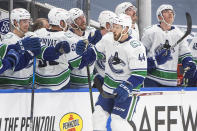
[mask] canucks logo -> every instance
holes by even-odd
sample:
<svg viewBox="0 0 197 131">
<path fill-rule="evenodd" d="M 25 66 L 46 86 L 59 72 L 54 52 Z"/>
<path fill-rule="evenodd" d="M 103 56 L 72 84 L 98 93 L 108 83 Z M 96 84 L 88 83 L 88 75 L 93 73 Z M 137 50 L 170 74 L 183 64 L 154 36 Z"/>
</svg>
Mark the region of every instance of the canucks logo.
<svg viewBox="0 0 197 131">
<path fill-rule="evenodd" d="M 112 71 L 118 74 L 120 74 L 124 72 L 122 69 L 122 67 L 124 67 L 126 65 L 125 62 L 118 57 L 118 52 L 115 52 L 115 55 L 110 57 L 108 61 L 110 68 Z"/>
<path fill-rule="evenodd" d="M 157 53 L 161 52 L 162 49 L 170 49 L 171 47 L 171 45 L 170 45 L 168 40 L 166 40 L 164 44 L 160 43 L 160 45 L 156 47 L 154 51 L 155 51 L 155 54 L 159 54 Z M 175 51 L 174 47 L 172 50 L 171 48 L 171 52 L 174 53 Z"/>
</svg>

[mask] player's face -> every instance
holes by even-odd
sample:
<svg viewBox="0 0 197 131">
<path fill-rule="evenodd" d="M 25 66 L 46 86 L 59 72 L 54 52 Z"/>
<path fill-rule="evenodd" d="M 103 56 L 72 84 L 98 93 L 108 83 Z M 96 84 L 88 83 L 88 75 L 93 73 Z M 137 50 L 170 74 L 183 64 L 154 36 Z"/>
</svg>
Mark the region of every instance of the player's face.
<svg viewBox="0 0 197 131">
<path fill-rule="evenodd" d="M 172 10 L 166 9 L 168 10 L 163 10 L 162 13 L 164 19 L 168 24 L 172 24 L 174 21 L 174 14 Z"/>
<path fill-rule="evenodd" d="M 83 15 L 81 16 L 79 16 L 79 17 L 75 19 L 75 22 L 83 32 L 84 31 L 86 30 L 86 23 L 87 25 L 86 21 L 86 17 Z"/>
<path fill-rule="evenodd" d="M 25 33 L 28 32 L 30 21 L 29 19 L 24 19 L 20 20 L 20 24 L 19 22 L 20 26 L 20 30 Z"/>
<path fill-rule="evenodd" d="M 123 30 L 122 26 L 117 24 L 113 24 L 113 29 L 112 29 L 114 37 L 114 40 L 117 41 L 118 41 L 119 37 L 120 38 L 122 30 Z"/>
<path fill-rule="evenodd" d="M 129 15 L 132 19 L 132 20 L 134 23 L 137 19 L 136 11 L 137 13 L 137 8 L 133 6 L 128 7 L 125 11 L 125 14 Z"/>
</svg>

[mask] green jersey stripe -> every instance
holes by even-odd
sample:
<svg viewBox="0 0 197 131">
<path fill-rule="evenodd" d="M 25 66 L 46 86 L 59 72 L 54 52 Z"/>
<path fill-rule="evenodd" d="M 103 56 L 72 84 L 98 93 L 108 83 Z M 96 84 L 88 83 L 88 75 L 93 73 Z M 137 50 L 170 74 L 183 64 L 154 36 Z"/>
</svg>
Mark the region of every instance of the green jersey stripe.
<svg viewBox="0 0 197 131">
<path fill-rule="evenodd" d="M 71 83 L 82 84 L 88 84 L 88 77 L 84 77 L 76 76 L 71 75 L 70 77 L 70 81 Z M 93 74 L 90 76 L 90 80 L 93 81 L 94 75 Z"/>
<path fill-rule="evenodd" d="M 63 83 L 61 82 L 69 78 L 70 74 L 71 71 L 69 70 L 65 72 L 64 72 L 56 77 L 55 76 L 49 77 L 43 76 L 45 77 L 39 76 L 40 75 L 36 74 L 36 83 L 43 84 L 48 84 L 46 85 L 55 84 Z"/>
<path fill-rule="evenodd" d="M 167 72 L 161 71 L 156 69 L 156 70 L 153 71 L 149 74 L 155 76 L 159 78 L 171 80 L 172 78 L 172 80 L 176 80 L 177 78 L 177 72 Z"/>
</svg>

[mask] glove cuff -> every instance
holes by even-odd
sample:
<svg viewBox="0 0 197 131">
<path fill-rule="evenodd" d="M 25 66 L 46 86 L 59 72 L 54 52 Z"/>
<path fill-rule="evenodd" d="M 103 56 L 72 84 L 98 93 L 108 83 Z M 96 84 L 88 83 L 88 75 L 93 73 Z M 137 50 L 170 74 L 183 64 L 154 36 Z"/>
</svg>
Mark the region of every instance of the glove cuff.
<svg viewBox="0 0 197 131">
<path fill-rule="evenodd" d="M 17 43 L 19 46 L 21 50 L 25 50 L 25 49 L 21 40 L 20 39 Z"/>
</svg>

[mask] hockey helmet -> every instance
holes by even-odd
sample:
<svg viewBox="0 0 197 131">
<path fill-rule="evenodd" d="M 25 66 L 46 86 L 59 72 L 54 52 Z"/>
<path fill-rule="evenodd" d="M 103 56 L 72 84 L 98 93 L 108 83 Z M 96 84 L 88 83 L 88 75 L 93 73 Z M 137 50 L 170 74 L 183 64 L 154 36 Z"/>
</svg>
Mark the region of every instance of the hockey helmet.
<svg viewBox="0 0 197 131">
<path fill-rule="evenodd" d="M 174 19 L 175 17 L 175 12 L 172 5 L 166 4 L 162 4 L 162 6 L 161 4 L 157 10 L 156 15 L 158 21 L 160 22 L 159 17 L 157 16 L 162 16 L 162 11 L 167 10 L 172 10 L 174 15 Z"/>
<path fill-rule="evenodd" d="M 131 20 L 130 16 L 129 16 L 125 14 L 121 14 L 119 15 L 118 16 L 114 18 L 113 23 L 116 24 L 122 25 L 124 29 L 127 25 L 128 26 L 130 30 L 132 24 L 132 20 Z"/>
<path fill-rule="evenodd" d="M 51 25 L 55 25 L 60 26 L 60 21 L 64 21 L 66 25 L 69 19 L 69 14 L 67 10 L 60 8 L 53 8 L 49 11 L 48 16 L 50 26 Z"/>
<path fill-rule="evenodd" d="M 106 28 L 106 24 L 108 21 L 111 25 L 113 21 L 113 18 L 117 17 L 116 16 L 116 14 L 114 12 L 107 10 L 104 11 L 102 11 L 99 16 L 98 19 L 99 22 L 101 27 L 102 27 Z"/>
<path fill-rule="evenodd" d="M 75 23 L 74 20 L 80 16 L 84 15 L 84 13 L 81 9 L 77 8 L 73 8 L 69 10 L 70 17 L 71 23 Z"/>
<path fill-rule="evenodd" d="M 137 11 L 137 9 L 132 3 L 128 2 L 124 2 L 118 5 L 117 6 L 115 10 L 115 13 L 118 15 L 122 13 L 126 13 L 125 12 L 129 7 L 133 7 L 134 10 Z"/>
<path fill-rule="evenodd" d="M 11 21 L 11 23 L 14 27 L 15 25 L 14 24 L 14 20 L 16 20 L 19 24 L 20 20 L 25 19 L 29 19 L 30 21 L 31 17 L 30 19 L 30 14 L 26 9 L 22 8 L 16 8 L 12 10 L 11 13 L 10 17 Z"/>
</svg>

